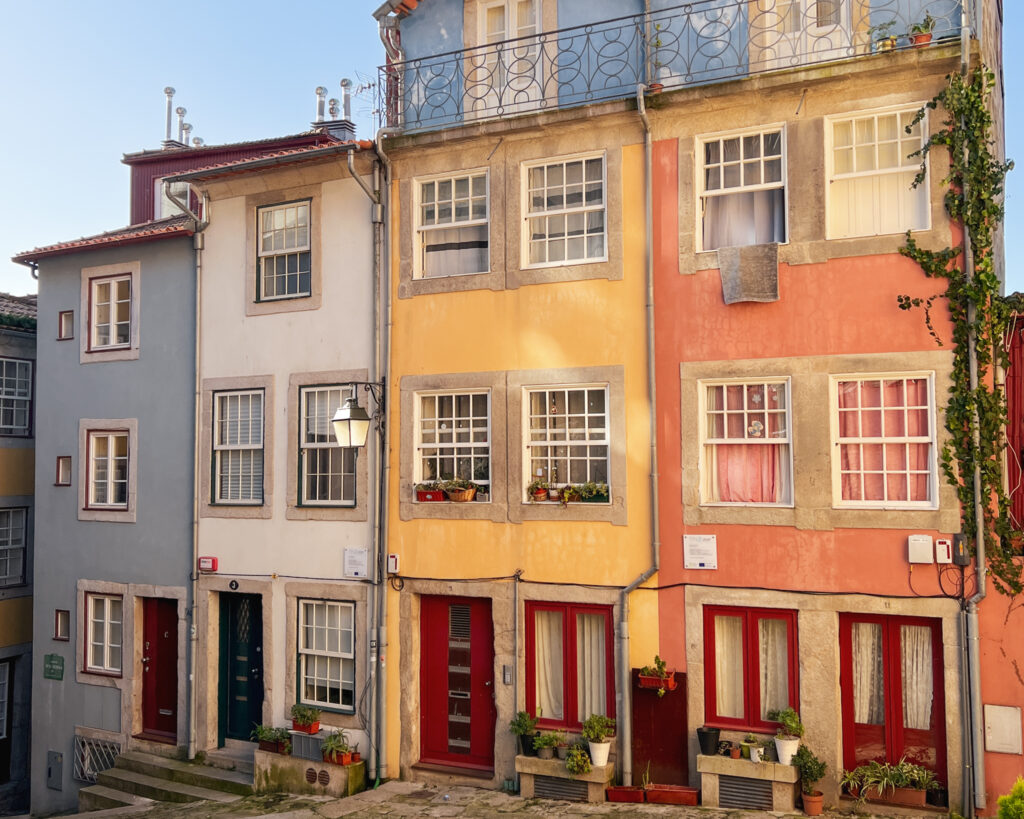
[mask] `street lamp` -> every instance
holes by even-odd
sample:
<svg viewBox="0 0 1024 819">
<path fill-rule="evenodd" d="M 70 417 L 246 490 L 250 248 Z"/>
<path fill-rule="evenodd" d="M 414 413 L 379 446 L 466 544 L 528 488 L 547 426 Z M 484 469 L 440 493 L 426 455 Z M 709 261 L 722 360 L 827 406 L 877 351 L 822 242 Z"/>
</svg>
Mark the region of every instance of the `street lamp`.
<svg viewBox="0 0 1024 819">
<path fill-rule="evenodd" d="M 339 447 L 355 447 L 360 448 L 365 445 L 371 420 L 367 412 L 359 405 L 357 397 L 353 396 L 346 399 L 345 404 L 338 408 L 332 422 L 335 437 Z"/>
</svg>

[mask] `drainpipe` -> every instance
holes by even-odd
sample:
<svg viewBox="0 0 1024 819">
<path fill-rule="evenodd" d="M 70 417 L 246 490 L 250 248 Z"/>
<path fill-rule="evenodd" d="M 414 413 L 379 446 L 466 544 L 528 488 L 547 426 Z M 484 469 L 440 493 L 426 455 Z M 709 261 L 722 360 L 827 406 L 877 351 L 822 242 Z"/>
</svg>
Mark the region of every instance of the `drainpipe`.
<svg viewBox="0 0 1024 819">
<path fill-rule="evenodd" d="M 164 181 L 164 194 L 178 207 L 192 218 L 196 226 L 193 238 L 195 253 L 195 312 L 194 371 L 193 468 L 192 566 L 190 570 L 191 586 L 191 599 L 189 631 L 189 662 L 188 683 L 189 695 L 188 758 L 193 760 L 197 751 L 197 708 L 198 696 L 196 682 L 196 672 L 198 652 L 198 632 L 195 615 L 198 603 L 198 549 L 200 462 L 200 448 L 201 394 L 200 383 L 201 361 L 201 300 L 203 233 L 210 220 L 202 220 L 190 210 L 187 202 L 182 202 L 171 190 L 170 181 Z M 204 216 L 209 206 L 205 196 L 201 196 Z"/>
<path fill-rule="evenodd" d="M 632 785 L 632 731 L 630 703 L 631 691 L 629 652 L 629 594 L 658 571 L 660 567 L 660 554 L 658 480 L 654 314 L 653 212 L 652 171 L 652 141 L 651 130 L 645 107 L 644 97 L 645 85 L 637 85 L 637 101 L 638 111 L 644 130 L 645 219 L 646 321 L 647 363 L 649 410 L 650 462 L 651 566 L 621 591 L 619 632 L 620 658 L 620 688 L 623 706 L 619 716 L 622 740 L 622 770 L 623 784 Z"/>
</svg>

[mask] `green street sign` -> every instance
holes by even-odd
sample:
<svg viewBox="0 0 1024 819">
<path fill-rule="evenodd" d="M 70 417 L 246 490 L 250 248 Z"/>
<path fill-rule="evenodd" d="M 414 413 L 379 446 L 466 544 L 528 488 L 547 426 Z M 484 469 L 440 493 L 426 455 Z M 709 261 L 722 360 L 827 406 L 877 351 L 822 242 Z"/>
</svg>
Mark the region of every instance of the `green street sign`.
<svg viewBox="0 0 1024 819">
<path fill-rule="evenodd" d="M 64 660 L 63 656 L 56 654 L 48 654 L 44 656 L 43 679 L 63 680 L 64 670 Z"/>
</svg>

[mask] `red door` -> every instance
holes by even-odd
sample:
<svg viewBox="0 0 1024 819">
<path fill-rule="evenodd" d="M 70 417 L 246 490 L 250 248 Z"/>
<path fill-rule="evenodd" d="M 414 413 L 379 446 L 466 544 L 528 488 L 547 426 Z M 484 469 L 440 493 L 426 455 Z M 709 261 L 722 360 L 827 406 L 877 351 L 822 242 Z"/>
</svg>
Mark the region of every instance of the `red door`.
<svg viewBox="0 0 1024 819">
<path fill-rule="evenodd" d="M 496 710 L 494 699 L 494 678 L 493 630 L 490 599 L 451 597 L 423 597 L 421 605 L 421 762 L 493 771 Z"/>
<path fill-rule="evenodd" d="M 174 742 L 177 736 L 177 669 L 178 651 L 177 630 L 178 624 L 176 600 L 159 598 L 143 598 L 143 650 L 142 663 L 143 681 L 142 698 L 143 734 L 153 739 Z"/>
<path fill-rule="evenodd" d="M 842 703 L 844 767 L 848 770 L 872 760 L 895 763 L 905 756 L 909 761 L 929 768 L 945 786 L 946 779 L 945 716 L 941 621 L 926 618 L 870 615 L 840 614 L 840 675 Z"/>
</svg>

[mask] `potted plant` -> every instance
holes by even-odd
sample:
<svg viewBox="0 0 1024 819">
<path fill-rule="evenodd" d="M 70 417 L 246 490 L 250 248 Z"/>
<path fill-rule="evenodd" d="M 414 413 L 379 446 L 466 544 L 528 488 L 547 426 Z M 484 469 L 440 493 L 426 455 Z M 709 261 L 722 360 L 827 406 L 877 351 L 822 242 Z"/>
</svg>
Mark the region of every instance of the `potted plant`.
<svg viewBox="0 0 1024 819">
<path fill-rule="evenodd" d="M 291 744 L 287 728 L 276 728 L 264 725 L 257 725 L 252 732 L 251 738 L 257 741 L 260 750 L 281 754 L 290 754 Z"/>
<path fill-rule="evenodd" d="M 537 478 L 528 485 L 526 491 L 529 498 L 534 502 L 542 502 L 547 500 L 548 496 L 548 490 L 549 486 L 547 482 L 539 478 Z"/>
<path fill-rule="evenodd" d="M 558 736 L 558 741 L 555 747 L 555 751 L 558 758 L 563 760 L 566 759 L 570 746 L 567 740 L 566 732 L 561 730 L 557 730 L 553 732 Z"/>
<path fill-rule="evenodd" d="M 563 506 L 567 506 L 568 503 L 581 502 L 580 486 L 571 484 L 563 487 L 561 491 L 560 500 Z"/>
<path fill-rule="evenodd" d="M 574 745 L 568 749 L 565 758 L 565 765 L 571 776 L 573 777 L 590 773 L 592 769 L 591 760 L 585 749 L 582 746 Z"/>
<path fill-rule="evenodd" d="M 646 789 L 650 784 L 650 761 L 648 761 L 643 775 L 641 785 L 637 786 L 627 786 L 623 785 L 615 786 L 609 786 L 606 790 L 606 799 L 610 802 L 633 803 L 643 803 L 645 800 Z"/>
<path fill-rule="evenodd" d="M 666 663 L 656 654 L 654 658 L 654 664 L 645 666 L 639 670 L 638 680 L 640 688 L 651 689 L 657 689 L 658 697 L 663 697 L 666 691 L 674 691 L 677 686 L 674 671 L 667 669 Z"/>
<path fill-rule="evenodd" d="M 532 756 L 536 755 L 531 736 L 535 733 L 535 728 L 538 720 L 525 711 L 519 711 L 509 724 L 509 729 L 517 738 L 518 749 L 520 755 Z M 526 738 L 528 734 L 531 738 L 528 742 Z"/>
<path fill-rule="evenodd" d="M 792 765 L 797 768 L 800 777 L 802 797 L 804 811 L 810 816 L 816 816 L 821 814 L 823 809 L 823 793 L 815 789 L 816 783 L 823 778 L 827 769 L 827 764 L 815 756 L 807 746 L 803 745 L 795 753 L 792 760 Z"/>
<path fill-rule="evenodd" d="M 648 784 L 645 789 L 646 801 L 650 803 L 697 806 L 698 789 L 687 786 L 655 784 Z"/>
<path fill-rule="evenodd" d="M 614 735 L 615 720 L 604 715 L 598 714 L 591 714 L 584 722 L 582 728 L 582 735 L 589 743 L 590 756 L 595 766 L 607 765 L 610 746 L 609 738 Z"/>
<path fill-rule="evenodd" d="M 919 22 L 913 24 L 908 35 L 911 42 L 915 48 L 922 48 L 931 42 L 936 22 L 930 13 L 926 13 L 925 17 Z"/>
<path fill-rule="evenodd" d="M 729 751 L 730 758 L 735 759 L 741 759 L 741 753 L 742 749 L 740 745 L 736 743 L 731 743 Z"/>
<path fill-rule="evenodd" d="M 416 498 L 417 502 L 442 502 L 446 500 L 442 482 L 432 481 L 418 483 L 415 487 Z"/>
<path fill-rule="evenodd" d="M 358 742 L 352 748 L 352 762 L 353 764 L 357 763 L 361 761 L 361 755 L 359 749 Z"/>
<path fill-rule="evenodd" d="M 351 763 L 351 754 L 347 740 L 347 736 L 345 730 L 341 730 L 328 734 L 323 740 L 321 744 L 322 757 L 325 762 L 336 764 L 347 765 Z"/>
<path fill-rule="evenodd" d="M 774 742 L 774 738 L 768 738 L 762 742 L 761 760 L 767 762 L 777 762 L 777 750 Z"/>
<path fill-rule="evenodd" d="M 698 727 L 696 731 L 700 749 L 700 753 L 704 755 L 716 755 L 718 752 L 718 746 L 720 734 L 720 729 L 707 726 Z"/>
<path fill-rule="evenodd" d="M 759 744 L 756 737 L 752 733 L 748 733 L 744 739 L 740 744 L 741 748 L 741 756 L 745 759 L 752 759 L 751 751 L 753 746 Z"/>
<path fill-rule="evenodd" d="M 476 485 L 465 479 L 457 477 L 444 482 L 443 488 L 449 500 L 453 502 L 468 502 L 472 500 L 476 492 Z"/>
<path fill-rule="evenodd" d="M 293 730 L 309 734 L 314 734 L 318 733 L 320 725 L 320 717 L 321 713 L 319 709 L 312 706 L 300 704 L 296 704 L 292 706 L 290 714 L 293 726 Z"/>
<path fill-rule="evenodd" d="M 873 40 L 876 52 L 881 52 L 894 50 L 897 45 L 897 36 L 891 32 L 896 25 L 895 19 L 882 23 L 878 24 L 869 28 L 868 33 Z"/>
<path fill-rule="evenodd" d="M 607 483 L 586 482 L 580 486 L 580 493 L 582 502 L 587 503 L 605 503 L 609 502 L 609 489 Z"/>
<path fill-rule="evenodd" d="M 928 769 L 910 762 L 904 757 L 894 764 L 876 761 L 869 762 L 843 774 L 841 784 L 850 794 L 856 796 L 861 802 L 865 799 L 912 807 L 923 807 L 926 802 L 927 791 L 940 788 L 933 772 Z"/>
<path fill-rule="evenodd" d="M 533 738 L 533 745 L 537 752 L 538 758 L 545 759 L 552 759 L 554 755 L 554 751 L 559 741 L 559 736 L 558 732 L 552 731 L 540 733 Z"/>
<path fill-rule="evenodd" d="M 780 723 L 775 739 L 776 750 L 779 763 L 785 765 L 789 765 L 799 746 L 799 742 L 804 732 L 804 728 L 797 712 L 791 706 L 785 709 L 770 711 L 768 715 L 768 719 Z"/>
</svg>

